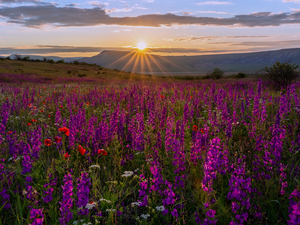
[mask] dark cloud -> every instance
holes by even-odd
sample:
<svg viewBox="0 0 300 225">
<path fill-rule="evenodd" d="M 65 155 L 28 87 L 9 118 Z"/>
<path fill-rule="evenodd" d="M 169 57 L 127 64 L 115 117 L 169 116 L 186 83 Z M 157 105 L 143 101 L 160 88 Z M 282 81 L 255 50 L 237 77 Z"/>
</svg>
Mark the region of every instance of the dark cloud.
<svg viewBox="0 0 300 225">
<path fill-rule="evenodd" d="M 191 41 L 201 41 L 206 40 L 223 39 L 233 39 L 246 38 L 244 39 L 253 38 L 265 38 L 278 37 L 282 37 L 280 36 L 201 36 L 197 37 L 193 37 L 177 38 L 173 38 L 165 39 L 163 40 L 170 41 L 178 42 Z"/>
<path fill-rule="evenodd" d="M 280 13 L 276 14 L 269 12 L 264 12 L 241 15 L 236 15 L 230 18 L 199 17 L 188 15 L 184 15 L 166 14 L 162 15 L 158 14 L 143 15 L 135 17 L 110 17 L 101 7 L 89 8 L 57 7 L 59 6 L 49 4 L 45 5 L 37 4 L 39 5 L 11 7 L 0 7 L 0 15 L 9 23 L 14 23 L 29 27 L 34 27 L 39 28 L 46 25 L 50 25 L 58 27 L 73 26 L 85 26 L 108 25 L 141 26 L 156 27 L 178 25 L 196 25 L 219 26 L 237 26 L 252 27 L 259 26 L 263 27 L 268 26 L 278 26 L 286 24 L 300 24 L 300 12 L 295 11 L 287 13 Z"/>
<path fill-rule="evenodd" d="M 58 27 L 73 26 L 93 26 L 105 24 L 106 25 L 142 26 L 156 27 L 178 25 L 197 25 L 220 26 L 243 26 L 247 27 L 264 26 L 279 26 L 285 24 L 300 24 L 300 12 L 282 13 L 274 14 L 270 12 L 263 12 L 244 15 L 239 15 L 229 18 L 199 17 L 186 15 L 182 16 L 171 14 L 157 15 L 159 14 L 144 15 L 133 17 L 112 17 L 107 14 L 104 9 L 99 7 L 88 9 L 68 7 L 59 7 L 55 5 L 38 5 L 11 7 L 0 7 L 0 16 L 4 17 L 8 23 L 14 23 L 29 27 L 34 27 L 39 28 L 46 25 L 50 25 Z"/>
<path fill-rule="evenodd" d="M 10 4 L 13 3 L 28 3 L 31 2 L 38 3 L 41 1 L 35 0 L 0 0 L 0 3 Z"/>
<path fill-rule="evenodd" d="M 253 46 L 257 47 L 259 46 L 270 47 L 277 46 L 284 47 L 289 46 L 300 47 L 300 40 L 283 40 L 279 41 L 262 41 L 244 42 L 213 42 L 208 44 L 219 44 L 223 45 L 226 44 L 232 46 Z"/>
<path fill-rule="evenodd" d="M 41 54 L 64 53 L 89 53 L 87 52 L 94 53 L 98 53 L 104 50 L 125 51 L 131 51 L 135 49 L 131 48 L 127 48 L 107 47 L 85 47 L 67 46 L 45 45 L 38 45 L 33 48 L 0 48 L 0 55 L 3 54 Z M 229 52 L 232 50 L 207 50 L 199 49 L 179 48 L 150 48 L 149 51 L 153 53 L 182 53 L 180 54 L 189 53 L 198 53 L 196 54 L 205 53 L 214 53 Z"/>
</svg>

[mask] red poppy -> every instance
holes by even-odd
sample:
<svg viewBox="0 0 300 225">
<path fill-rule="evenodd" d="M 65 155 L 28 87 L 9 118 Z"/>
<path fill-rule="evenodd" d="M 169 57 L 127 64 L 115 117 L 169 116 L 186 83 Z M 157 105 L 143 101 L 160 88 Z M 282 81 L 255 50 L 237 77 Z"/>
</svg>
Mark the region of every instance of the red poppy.
<svg viewBox="0 0 300 225">
<path fill-rule="evenodd" d="M 101 155 L 105 156 L 106 154 L 107 156 L 107 152 L 105 150 L 101 149 L 99 151 L 98 149 L 98 154 Z"/>
<path fill-rule="evenodd" d="M 60 108 L 63 108 L 63 106 L 60 106 Z"/>
<path fill-rule="evenodd" d="M 51 116 L 49 113 L 48 117 L 50 118 Z"/>
<path fill-rule="evenodd" d="M 69 136 L 69 129 L 65 127 L 64 127 L 57 129 L 61 132 L 64 132 L 66 136 Z"/>
<path fill-rule="evenodd" d="M 46 146 L 50 146 L 52 143 L 53 142 L 49 139 L 45 139 L 47 140 L 44 140 L 44 145 Z"/>
<path fill-rule="evenodd" d="M 87 105 L 91 104 L 89 103 L 89 102 L 85 104 Z"/>
<path fill-rule="evenodd" d="M 268 104 L 271 105 L 271 102 Z"/>
<path fill-rule="evenodd" d="M 43 112 L 43 108 L 40 112 L 42 113 Z"/>
<path fill-rule="evenodd" d="M 55 142 L 58 143 L 62 140 L 62 138 L 55 136 Z"/>
<path fill-rule="evenodd" d="M 32 107 L 31 104 L 31 102 L 28 106 L 28 107 Z"/>
<path fill-rule="evenodd" d="M 196 131 L 198 130 L 198 129 L 197 125 L 193 125 L 193 129 L 191 130 Z"/>
<path fill-rule="evenodd" d="M 78 146 L 78 150 L 83 156 L 86 151 L 84 148 L 83 149 L 81 145 Z"/>
<path fill-rule="evenodd" d="M 64 159 L 66 159 L 70 157 L 72 155 L 70 155 L 66 152 L 64 156 Z"/>
<path fill-rule="evenodd" d="M 205 133 L 203 129 L 200 130 L 202 131 L 200 132 Z"/>
<path fill-rule="evenodd" d="M 12 134 L 12 131 L 10 131 L 6 134 Z"/>
<path fill-rule="evenodd" d="M 90 200 L 89 204 L 93 204 L 95 202 L 91 201 Z"/>
<path fill-rule="evenodd" d="M 194 98 L 192 97 L 194 96 L 190 96 L 190 99 Z"/>
<path fill-rule="evenodd" d="M 162 96 L 161 94 L 161 98 L 164 98 L 163 94 Z"/>
<path fill-rule="evenodd" d="M 29 126 L 33 125 L 31 123 L 27 123 L 28 127 Z"/>
</svg>

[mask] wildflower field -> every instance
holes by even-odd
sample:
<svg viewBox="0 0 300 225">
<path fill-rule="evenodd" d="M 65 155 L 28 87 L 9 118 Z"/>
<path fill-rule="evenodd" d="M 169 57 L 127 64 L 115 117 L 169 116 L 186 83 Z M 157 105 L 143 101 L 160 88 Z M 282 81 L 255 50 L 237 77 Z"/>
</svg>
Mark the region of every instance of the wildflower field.
<svg viewBox="0 0 300 225">
<path fill-rule="evenodd" d="M 295 84 L 280 92 L 271 91 L 260 81 L 235 81 L 229 80 L 181 81 L 167 80 L 159 82 L 120 82 L 83 84 L 79 82 L 62 84 L 39 81 L 33 83 L 0 83 L 0 224 L 33 224 L 213 224 L 300 224 L 300 180 L 299 176 L 300 146 L 300 84 Z"/>
</svg>

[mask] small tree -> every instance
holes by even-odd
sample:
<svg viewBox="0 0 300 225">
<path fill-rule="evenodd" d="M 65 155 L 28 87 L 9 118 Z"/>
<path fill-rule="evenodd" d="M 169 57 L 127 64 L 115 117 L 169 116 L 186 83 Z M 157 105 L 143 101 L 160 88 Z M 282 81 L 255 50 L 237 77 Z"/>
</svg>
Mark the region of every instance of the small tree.
<svg viewBox="0 0 300 225">
<path fill-rule="evenodd" d="M 246 74 L 244 73 L 239 72 L 235 77 L 238 78 L 245 78 L 246 76 Z"/>
<path fill-rule="evenodd" d="M 22 56 L 19 54 L 15 54 L 13 55 L 15 60 L 22 60 Z"/>
<path fill-rule="evenodd" d="M 28 56 L 24 57 L 20 60 L 25 61 L 30 61 L 30 57 Z"/>
<path fill-rule="evenodd" d="M 213 79 L 219 79 L 223 77 L 224 73 L 224 71 L 218 68 L 214 68 L 212 72 L 207 74 L 208 75 Z"/>
<path fill-rule="evenodd" d="M 281 88 L 287 89 L 288 85 L 289 85 L 295 82 L 299 77 L 300 73 L 296 70 L 299 66 L 295 64 L 281 63 L 278 60 L 273 66 L 269 67 L 265 67 L 265 70 L 266 74 L 262 76 L 266 81 L 267 85 L 268 85 L 272 88 L 277 91 L 283 89 Z"/>
</svg>

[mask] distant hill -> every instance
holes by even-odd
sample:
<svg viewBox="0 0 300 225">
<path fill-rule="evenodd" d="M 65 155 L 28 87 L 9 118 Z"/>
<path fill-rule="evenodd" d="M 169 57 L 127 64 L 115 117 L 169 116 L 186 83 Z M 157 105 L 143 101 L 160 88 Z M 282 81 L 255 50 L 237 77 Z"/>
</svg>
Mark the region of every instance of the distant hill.
<svg viewBox="0 0 300 225">
<path fill-rule="evenodd" d="M 211 55 L 185 56 L 163 56 L 141 53 L 118 51 L 104 51 L 97 55 L 92 57 L 83 58 L 77 61 L 89 63 L 94 63 L 111 69 L 115 69 L 140 73 L 147 73 L 176 72 L 176 73 L 183 72 L 205 72 L 210 71 L 214 68 L 220 68 L 227 72 L 254 72 L 264 68 L 266 66 L 273 65 L 276 61 L 294 63 L 300 65 L 300 48 L 296 48 L 292 49 L 284 49 L 280 50 L 259 52 Z"/>
<path fill-rule="evenodd" d="M 22 55 L 20 56 L 25 57 L 29 56 L 31 60 L 32 59 L 37 60 L 35 59 L 43 60 L 44 58 L 49 59 L 51 59 L 55 61 L 62 60 L 62 59 L 66 62 L 74 62 L 72 61 L 80 59 L 83 57 L 66 57 L 66 58 L 55 56 L 47 56 L 31 55 Z M 14 54 L 13 54 L 9 56 L 12 60 L 14 58 Z"/>
</svg>

